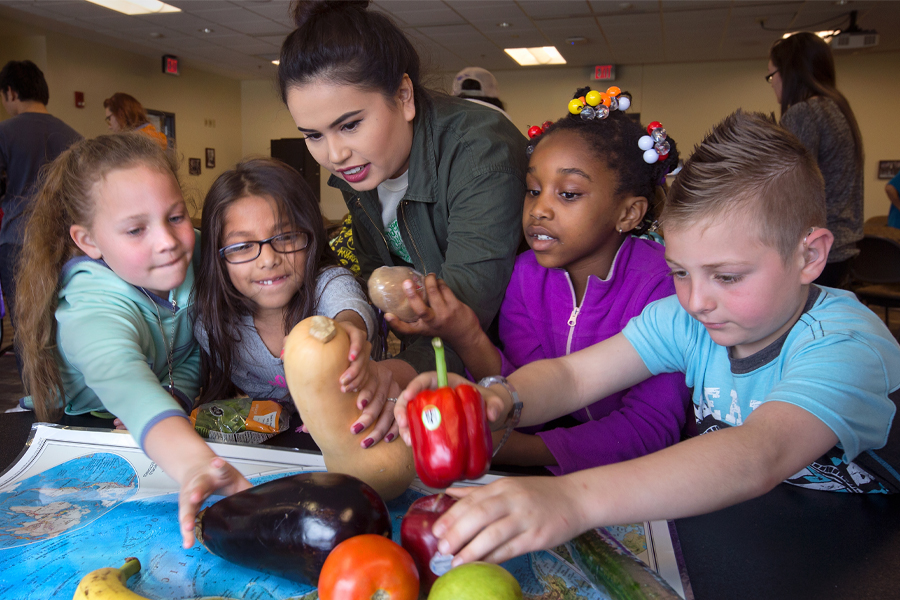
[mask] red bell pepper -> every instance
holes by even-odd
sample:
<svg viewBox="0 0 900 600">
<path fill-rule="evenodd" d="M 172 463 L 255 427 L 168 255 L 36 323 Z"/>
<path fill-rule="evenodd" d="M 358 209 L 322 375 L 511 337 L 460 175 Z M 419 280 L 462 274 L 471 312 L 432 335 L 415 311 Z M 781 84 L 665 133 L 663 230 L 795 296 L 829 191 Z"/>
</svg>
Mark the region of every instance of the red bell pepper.
<svg viewBox="0 0 900 600">
<path fill-rule="evenodd" d="M 464 479 L 476 479 L 485 473 L 490 465 L 493 445 L 483 398 L 475 387 L 463 383 L 454 389 L 449 387 L 442 340 L 436 337 L 432 342 L 435 349 L 439 389 L 420 392 L 407 406 L 407 412 L 417 475 L 425 485 L 435 488 L 445 488 L 454 482 Z"/>
</svg>

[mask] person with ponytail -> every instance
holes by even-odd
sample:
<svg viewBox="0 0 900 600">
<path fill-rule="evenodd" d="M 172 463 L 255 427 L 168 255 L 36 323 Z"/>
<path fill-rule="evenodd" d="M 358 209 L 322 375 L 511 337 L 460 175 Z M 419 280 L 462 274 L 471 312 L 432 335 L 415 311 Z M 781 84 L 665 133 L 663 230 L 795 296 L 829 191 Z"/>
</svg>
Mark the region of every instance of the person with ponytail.
<svg viewBox="0 0 900 600">
<path fill-rule="evenodd" d="M 430 274 L 424 283 L 431 306 L 419 308 L 445 314 L 440 320 L 449 325 L 436 333 L 457 348 L 470 374 L 477 378 L 500 374 L 506 376 L 528 363 L 572 354 L 618 334 L 647 304 L 675 293 L 661 243 L 638 237 L 655 228 L 656 190 L 679 162 L 675 140 L 666 134 L 667 155 L 652 154 L 648 163 L 638 141 L 648 132 L 621 110 L 601 111 L 591 108 L 582 119 L 582 107 L 553 123 L 532 129 L 522 225 L 530 250 L 519 255 L 499 313 L 499 334 L 503 350 L 497 348 L 479 328 L 472 310 L 460 303 L 445 284 Z M 595 401 L 559 422 L 512 432 L 494 459 L 496 463 L 545 467 L 559 475 L 641 456 L 677 443 L 688 420 L 690 394 L 682 374 L 664 373 Z M 574 94 L 592 100 L 600 93 L 583 87 Z M 410 304 L 422 303 L 414 292 L 409 294 Z M 618 93 L 616 104 L 628 95 Z"/>
<path fill-rule="evenodd" d="M 157 129 L 150 123 L 145 109 L 137 99 L 125 93 L 117 92 L 102 102 L 105 109 L 105 118 L 109 130 L 113 132 L 136 131 L 145 135 L 156 141 L 164 149 L 168 149 L 168 140 L 166 135 Z"/>
<path fill-rule="evenodd" d="M 200 349 L 193 336 L 191 289 L 199 262 L 199 246 L 177 178 L 177 160 L 148 137 L 132 132 L 97 137 L 76 143 L 50 164 L 44 174 L 24 236 L 23 260 L 17 275 L 20 315 L 15 334 L 22 349 L 25 387 L 30 396 L 22 400 L 23 408 L 33 408 L 38 421 L 57 421 L 64 412 L 72 416 L 105 410 L 116 417 L 150 458 L 180 485 L 179 521 L 185 547 L 192 546 L 194 517 L 203 500 L 217 490 L 225 495 L 250 487 L 244 476 L 213 452 L 187 419 L 199 390 Z"/>
<path fill-rule="evenodd" d="M 797 137 L 816 160 L 825 182 L 827 227 L 836 238 L 828 258 L 828 264 L 816 284 L 832 287 L 843 287 L 848 281 L 851 259 L 859 253 L 856 244 L 863 236 L 864 209 L 863 170 L 863 146 L 859 127 L 847 99 L 837 90 L 834 60 L 829 44 L 813 33 L 800 32 L 778 41 L 772 46 L 766 79 L 770 82 L 781 109 L 780 124 Z"/>
<path fill-rule="evenodd" d="M 511 273 L 519 240 L 526 160 L 523 150 L 526 140 L 516 127 L 497 110 L 425 89 L 421 81 L 420 60 L 411 43 L 386 15 L 367 9 L 367 1 L 313 1 L 293 4 L 296 29 L 283 41 L 277 75 L 281 95 L 314 158 L 332 174 L 327 184 L 340 190 L 352 217 L 352 233 L 363 280 L 380 266 L 404 265 L 441 277 L 458 298 L 476 313 L 480 328 L 487 329 L 498 312 Z M 388 315 L 388 323 L 402 337 L 404 348 L 395 359 L 384 361 L 402 387 L 418 372 L 434 368 L 434 354 L 427 336 L 431 326 L 422 320 L 400 326 L 399 320 Z M 463 372 L 462 360 L 451 348 L 446 349 L 449 370 Z"/>
</svg>

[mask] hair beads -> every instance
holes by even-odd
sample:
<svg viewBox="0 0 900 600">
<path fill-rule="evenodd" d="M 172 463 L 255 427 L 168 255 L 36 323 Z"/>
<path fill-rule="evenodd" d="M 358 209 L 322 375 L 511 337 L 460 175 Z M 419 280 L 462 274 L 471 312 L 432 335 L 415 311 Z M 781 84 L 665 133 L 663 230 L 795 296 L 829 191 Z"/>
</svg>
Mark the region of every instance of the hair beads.
<svg viewBox="0 0 900 600">
<path fill-rule="evenodd" d="M 590 91 L 584 96 L 571 100 L 568 105 L 569 112 L 574 115 L 580 115 L 582 119 L 588 120 L 593 119 L 604 119 L 609 115 L 610 111 L 617 110 L 625 111 L 631 106 L 631 99 L 627 94 L 623 94 L 617 86 L 611 86 L 606 92 Z"/>
<path fill-rule="evenodd" d="M 665 158 L 668 154 L 670 150 L 670 145 L 667 139 L 666 131 L 658 121 L 654 121 L 648 125 L 647 129 L 648 135 L 641 137 L 638 142 L 640 149 L 644 151 L 643 158 L 646 163 L 651 164 L 655 163 L 661 158 Z"/>
</svg>

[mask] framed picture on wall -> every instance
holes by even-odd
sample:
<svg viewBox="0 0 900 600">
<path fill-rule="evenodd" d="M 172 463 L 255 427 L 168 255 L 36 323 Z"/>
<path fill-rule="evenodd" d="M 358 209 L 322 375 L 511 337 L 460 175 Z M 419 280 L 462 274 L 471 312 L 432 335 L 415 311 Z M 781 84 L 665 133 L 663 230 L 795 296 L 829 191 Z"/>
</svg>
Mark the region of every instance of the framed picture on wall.
<svg viewBox="0 0 900 600">
<path fill-rule="evenodd" d="M 215 168 L 215 150 L 212 148 L 206 148 L 205 152 L 206 154 L 206 168 L 209 169 Z"/>
<path fill-rule="evenodd" d="M 900 171 L 900 161 L 896 160 L 894 161 L 879 161 L 878 165 L 878 179 L 893 179 Z"/>
<path fill-rule="evenodd" d="M 189 166 L 189 175 L 201 175 L 201 158 L 188 158 Z"/>
</svg>

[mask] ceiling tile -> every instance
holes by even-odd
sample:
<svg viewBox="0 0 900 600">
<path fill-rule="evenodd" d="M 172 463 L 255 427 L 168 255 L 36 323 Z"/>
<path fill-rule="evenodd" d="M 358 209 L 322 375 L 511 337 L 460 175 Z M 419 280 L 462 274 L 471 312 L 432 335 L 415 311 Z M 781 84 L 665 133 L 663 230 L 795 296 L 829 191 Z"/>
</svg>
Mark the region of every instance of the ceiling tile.
<svg viewBox="0 0 900 600">
<path fill-rule="evenodd" d="M 529 16 L 536 20 L 547 18 L 571 17 L 576 16 L 588 16 L 592 14 L 591 7 L 589 3 L 583 0 L 529 0 L 520 3 L 520 5 L 523 11 Z"/>
<path fill-rule="evenodd" d="M 274 20 L 286 26 L 293 28 L 293 21 L 290 14 L 290 0 L 273 0 L 268 3 L 246 2 L 240 2 L 241 6 L 246 10 L 254 13 Z"/>
</svg>

